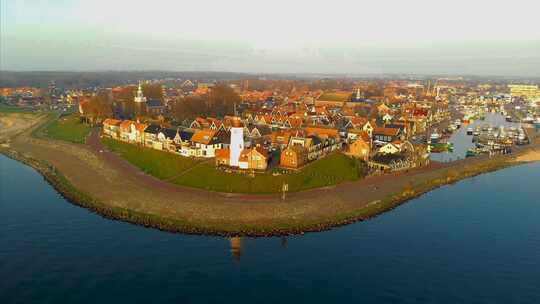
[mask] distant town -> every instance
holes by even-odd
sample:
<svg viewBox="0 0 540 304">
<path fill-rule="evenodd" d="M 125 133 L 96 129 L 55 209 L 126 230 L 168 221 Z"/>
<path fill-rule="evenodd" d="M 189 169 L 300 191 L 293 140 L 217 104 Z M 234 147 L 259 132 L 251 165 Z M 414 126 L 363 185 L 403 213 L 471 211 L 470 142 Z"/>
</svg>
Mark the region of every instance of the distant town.
<svg viewBox="0 0 540 304">
<path fill-rule="evenodd" d="M 262 79 L 258 78 L 226 81 L 166 80 L 140 80 L 130 85 L 105 88 L 79 89 L 63 89 L 56 86 L 53 80 L 45 90 L 32 87 L 4 88 L 0 89 L 3 105 L 44 110 L 59 110 L 63 116 L 77 116 L 81 123 L 102 126 L 102 136 L 131 144 L 169 152 L 182 157 L 213 159 L 216 167 L 222 170 L 255 174 L 278 168 L 296 170 L 336 152 L 361 160 L 371 175 L 426 166 L 430 161 L 430 153 L 442 153 L 453 150 L 453 143 L 447 140 L 456 129 L 473 121 L 483 119 L 488 112 L 503 112 L 507 119 L 540 127 L 540 91 L 537 85 L 509 84 L 470 84 L 461 78 L 414 80 L 361 81 L 332 79 L 306 81 Z M 495 126 L 488 126 L 482 130 L 493 133 L 474 148 L 467 151 L 467 157 L 481 153 L 510 152 L 512 144 L 525 144 L 527 138 L 522 129 L 508 129 L 509 136 L 492 131 Z M 481 131 L 477 129 L 467 132 L 478 137 Z"/>
</svg>

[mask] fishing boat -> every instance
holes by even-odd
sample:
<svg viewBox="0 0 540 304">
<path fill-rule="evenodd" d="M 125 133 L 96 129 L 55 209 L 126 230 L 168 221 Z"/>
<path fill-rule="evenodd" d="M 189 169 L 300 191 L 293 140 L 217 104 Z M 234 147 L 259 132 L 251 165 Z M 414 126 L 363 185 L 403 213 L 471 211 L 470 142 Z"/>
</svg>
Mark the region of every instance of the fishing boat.
<svg viewBox="0 0 540 304">
<path fill-rule="evenodd" d="M 472 127 L 468 127 L 466 133 L 468 135 L 473 135 L 474 131 Z"/>
</svg>

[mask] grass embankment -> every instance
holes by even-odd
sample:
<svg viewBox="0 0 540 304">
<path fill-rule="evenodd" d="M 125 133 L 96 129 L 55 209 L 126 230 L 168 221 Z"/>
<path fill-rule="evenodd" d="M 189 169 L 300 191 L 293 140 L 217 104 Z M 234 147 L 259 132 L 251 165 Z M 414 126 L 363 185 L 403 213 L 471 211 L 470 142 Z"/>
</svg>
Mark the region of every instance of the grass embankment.
<svg viewBox="0 0 540 304">
<path fill-rule="evenodd" d="M 30 113 L 34 111 L 30 108 L 24 107 L 11 106 L 3 104 L 0 104 L 0 113 Z"/>
<path fill-rule="evenodd" d="M 363 164 L 340 153 L 334 153 L 320 160 L 314 162 L 297 172 L 274 176 L 270 173 L 258 174 L 251 176 L 239 173 L 229 173 L 216 168 L 212 162 L 202 162 L 165 152 L 121 142 L 103 137 L 102 141 L 105 146 L 145 172 L 161 179 L 166 179 L 175 184 L 219 192 L 242 193 L 277 193 L 281 191 L 283 183 L 288 184 L 289 192 L 293 192 L 338 184 L 342 182 L 357 180 L 365 176 L 366 171 Z"/>
<path fill-rule="evenodd" d="M 45 128 L 44 133 L 49 137 L 54 139 L 67 141 L 75 143 L 84 143 L 87 137 L 91 130 L 91 128 L 89 125 L 82 122 L 78 114 L 70 114 L 72 115 L 62 116 L 57 120 L 52 122 Z"/>
<path fill-rule="evenodd" d="M 112 151 L 116 153 L 146 173 L 154 176 L 160 179 L 170 179 L 193 167 L 199 162 L 194 159 L 186 158 L 166 152 L 148 148 L 142 147 L 108 138 L 102 138 L 102 143 Z"/>
<path fill-rule="evenodd" d="M 297 172 L 277 175 L 275 176 L 270 173 L 256 174 L 252 177 L 248 175 L 239 173 L 228 173 L 215 168 L 213 164 L 204 164 L 171 181 L 177 184 L 221 192 L 246 193 L 276 193 L 282 191 L 282 184 L 288 184 L 289 191 L 293 192 L 338 184 L 342 182 L 357 180 L 365 175 L 363 167 L 352 159 L 340 153 L 334 153 L 309 165 Z"/>
</svg>

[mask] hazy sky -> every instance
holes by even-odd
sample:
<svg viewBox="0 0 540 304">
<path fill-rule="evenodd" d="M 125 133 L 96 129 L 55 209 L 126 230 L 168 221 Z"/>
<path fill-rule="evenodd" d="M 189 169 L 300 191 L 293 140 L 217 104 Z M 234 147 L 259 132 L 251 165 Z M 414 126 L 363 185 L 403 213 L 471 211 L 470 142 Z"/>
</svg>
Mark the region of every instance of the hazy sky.
<svg viewBox="0 0 540 304">
<path fill-rule="evenodd" d="M 64 0 L 1 0 L 1 68 L 5 70 L 133 70 L 137 69 L 202 70 L 250 72 L 377 73 L 412 73 L 487 74 L 521 76 L 540 76 L 540 0 L 428 0 L 327 1 L 281 0 L 219 0 L 152 0 L 140 1 L 90 0 L 86 1 Z"/>
</svg>

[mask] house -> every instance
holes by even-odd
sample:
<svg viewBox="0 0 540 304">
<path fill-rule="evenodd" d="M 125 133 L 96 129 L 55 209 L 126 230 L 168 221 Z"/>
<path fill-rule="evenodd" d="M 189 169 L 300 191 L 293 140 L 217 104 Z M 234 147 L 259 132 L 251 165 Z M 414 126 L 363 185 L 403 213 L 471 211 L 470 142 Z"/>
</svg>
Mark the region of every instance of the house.
<svg viewBox="0 0 540 304">
<path fill-rule="evenodd" d="M 401 152 L 401 146 L 399 142 L 395 141 L 396 142 L 387 143 L 380 147 L 378 151 L 378 153 L 383 154 L 396 154 L 400 152 Z"/>
<path fill-rule="evenodd" d="M 183 156 L 187 157 L 196 155 L 196 153 L 195 149 L 192 149 L 192 144 L 191 140 L 196 130 L 190 129 L 184 129 L 179 131 L 177 136 L 175 136 L 175 143 L 180 146 L 179 147 L 177 151 Z"/>
<path fill-rule="evenodd" d="M 347 129 L 349 128 L 358 129 L 365 131 L 369 134 L 370 138 L 372 136 L 373 130 L 376 125 L 373 121 L 370 121 L 367 117 L 363 117 L 355 116 L 350 118 L 350 120 L 346 123 L 344 127 Z"/>
<path fill-rule="evenodd" d="M 192 145 L 192 149 L 194 149 L 195 155 L 192 156 L 203 157 L 215 157 L 215 150 L 225 148 L 224 136 L 220 136 L 223 134 L 218 131 L 210 130 L 197 130 L 193 135 L 191 139 Z"/>
<path fill-rule="evenodd" d="M 114 119 L 105 119 L 103 122 L 103 134 L 110 137 L 115 139 L 120 137 L 120 125 L 122 121 Z"/>
<path fill-rule="evenodd" d="M 266 170 L 268 165 L 269 159 L 269 154 L 265 150 L 260 147 L 253 148 L 246 148 L 241 150 L 238 160 L 238 168 L 246 170 L 255 170 L 262 171 Z M 231 151 L 228 147 L 223 149 L 215 149 L 215 162 L 216 166 L 231 166 Z"/>
<path fill-rule="evenodd" d="M 311 161 L 320 158 L 323 154 L 323 140 L 315 135 L 302 136 L 298 134 L 297 136 L 292 136 L 290 140 L 289 146 L 300 146 L 306 149 L 308 153 L 308 160 Z"/>
<path fill-rule="evenodd" d="M 218 166 L 230 166 L 230 149 L 228 148 L 224 148 L 226 149 L 219 149 L 215 150 L 215 165 Z"/>
<path fill-rule="evenodd" d="M 414 165 L 409 161 L 405 155 L 399 153 L 397 154 L 381 154 L 377 153 L 368 163 L 368 167 L 373 170 L 377 172 L 391 172 L 409 169 Z"/>
<path fill-rule="evenodd" d="M 248 138 L 255 139 L 266 137 L 266 138 L 270 138 L 272 133 L 272 131 L 270 127 L 266 125 L 250 125 L 244 127 L 244 133 Z"/>
<path fill-rule="evenodd" d="M 144 131 L 144 146 L 160 150 L 164 149 L 163 148 L 163 143 L 159 141 L 158 136 L 162 128 L 158 125 L 154 124 L 149 124 Z"/>
<path fill-rule="evenodd" d="M 269 157 L 267 152 L 259 147 L 254 148 L 243 149 L 240 155 L 239 162 L 239 169 L 262 170 L 266 170 L 268 163 Z"/>
<path fill-rule="evenodd" d="M 371 146 L 369 142 L 365 140 L 363 139 L 365 138 L 358 136 L 353 142 L 349 144 L 345 152 L 347 155 L 367 161 L 369 158 L 371 151 Z"/>
<path fill-rule="evenodd" d="M 282 149 L 289 145 L 290 139 L 292 135 L 292 132 L 288 131 L 273 131 L 271 135 L 271 141 L 272 147 L 280 149 Z"/>
<path fill-rule="evenodd" d="M 365 141 L 371 145 L 371 138 L 367 132 L 363 130 L 359 129 L 352 129 L 347 131 L 347 140 L 348 142 L 352 142 L 358 138 L 359 137 L 360 137 Z"/>
<path fill-rule="evenodd" d="M 166 128 L 162 128 L 159 132 L 157 138 L 158 141 L 162 143 L 162 149 L 168 151 L 172 152 L 176 152 L 178 151 L 178 147 L 181 143 L 181 138 L 178 129 Z"/>
<path fill-rule="evenodd" d="M 385 124 L 389 124 L 391 122 L 393 118 L 389 113 L 385 113 L 382 117 L 382 121 L 383 120 Z"/>
<path fill-rule="evenodd" d="M 144 131 L 148 125 L 128 120 L 125 120 L 120 123 L 119 129 L 120 131 L 120 139 L 127 142 L 134 143 L 144 143 Z"/>
<path fill-rule="evenodd" d="M 132 142 L 135 140 L 134 136 L 131 132 L 131 126 L 134 122 L 130 120 L 124 120 L 120 123 L 119 130 L 120 131 L 119 136 L 120 140 L 128 142 Z"/>
<path fill-rule="evenodd" d="M 280 157 L 280 166 L 287 168 L 295 168 L 293 169 L 300 168 L 308 162 L 308 153 L 307 149 L 301 146 L 295 145 L 291 145 L 282 151 Z"/>
<path fill-rule="evenodd" d="M 376 143 L 381 145 L 387 143 L 394 141 L 399 139 L 400 133 L 400 129 L 398 128 L 384 127 L 375 127 L 373 131 L 373 139 Z"/>
<path fill-rule="evenodd" d="M 316 136 L 321 142 L 321 149 L 323 154 L 327 154 L 331 152 L 341 148 L 341 139 L 338 130 L 333 128 L 311 127 L 306 127 L 305 130 L 309 137 Z"/>
</svg>

